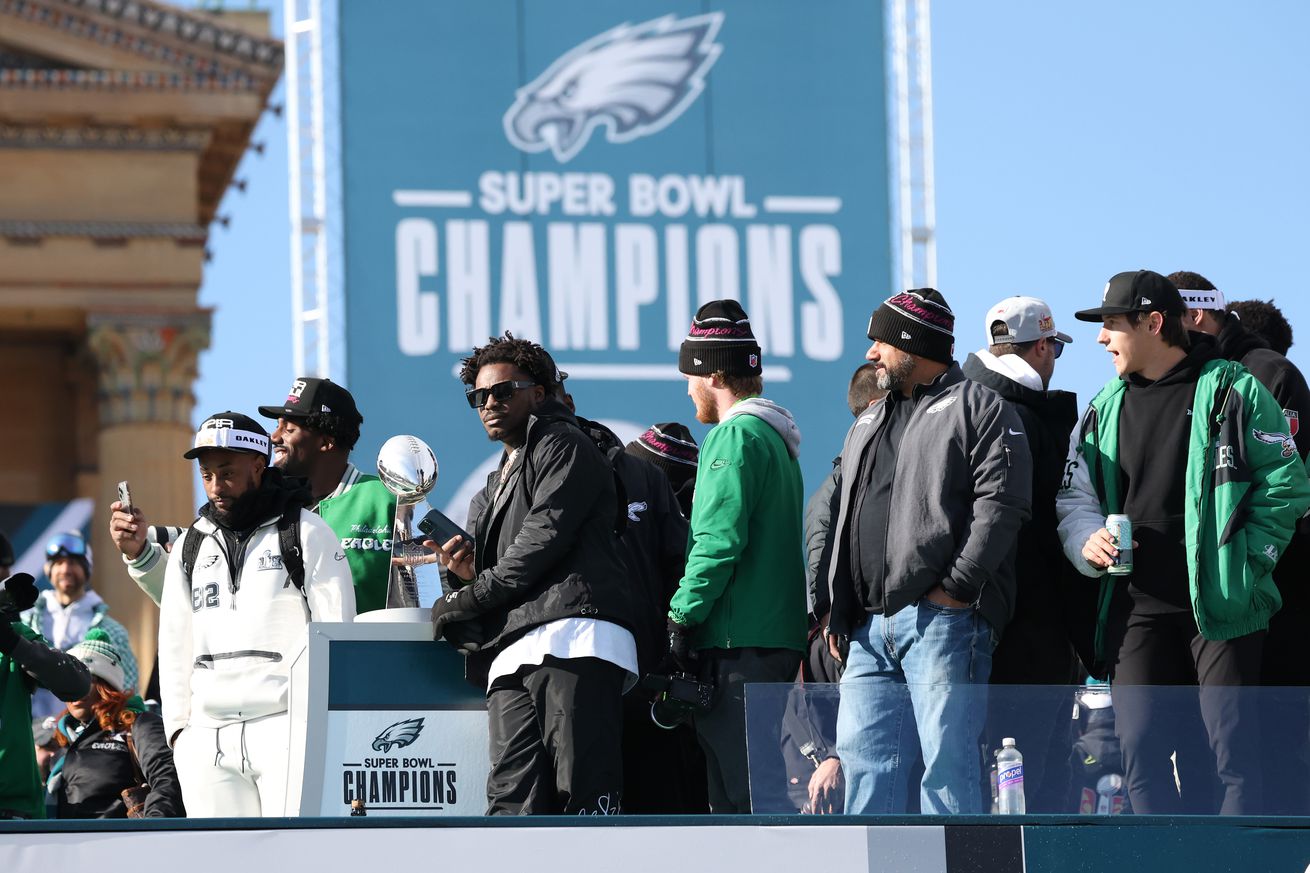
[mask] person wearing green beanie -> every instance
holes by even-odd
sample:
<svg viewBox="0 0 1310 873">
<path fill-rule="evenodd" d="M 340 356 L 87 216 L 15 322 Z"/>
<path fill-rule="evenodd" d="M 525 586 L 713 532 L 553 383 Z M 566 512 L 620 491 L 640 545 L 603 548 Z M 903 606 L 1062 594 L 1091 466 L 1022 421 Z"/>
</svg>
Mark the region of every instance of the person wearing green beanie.
<svg viewBox="0 0 1310 873">
<path fill-rule="evenodd" d="M 53 768 L 47 786 L 56 799 L 58 818 L 126 818 L 130 814 L 121 792 L 144 782 L 149 788 L 142 808 L 132 817 L 182 817 L 186 814 L 171 752 L 165 740 L 162 718 L 146 710 L 142 700 L 126 683 L 123 657 L 106 632 L 94 627 L 67 654 L 81 662 L 92 675 L 90 690 L 80 699 L 69 702 L 56 724 L 56 741 L 67 750 Z"/>
</svg>

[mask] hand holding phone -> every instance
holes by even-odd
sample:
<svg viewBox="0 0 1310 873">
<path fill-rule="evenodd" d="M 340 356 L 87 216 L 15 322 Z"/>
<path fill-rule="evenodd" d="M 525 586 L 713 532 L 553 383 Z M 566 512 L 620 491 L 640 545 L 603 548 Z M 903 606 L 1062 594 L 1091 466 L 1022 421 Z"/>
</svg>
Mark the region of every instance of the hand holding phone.
<svg viewBox="0 0 1310 873">
<path fill-rule="evenodd" d="M 117 509 L 111 513 L 110 522 L 111 537 L 116 547 L 130 560 L 137 559 L 145 547 L 147 539 L 147 527 L 144 515 L 134 507 L 128 482 L 120 481 L 117 485 Z"/>
<path fill-rule="evenodd" d="M 439 563 L 446 567 L 449 575 L 466 582 L 472 581 L 476 575 L 473 536 L 461 528 L 438 510 L 433 509 L 418 522 L 417 527 L 425 535 L 430 538 L 427 542 L 436 551 Z M 453 541 L 453 545 L 446 546 Z"/>
<path fill-rule="evenodd" d="M 460 527 L 438 510 L 432 508 L 417 524 L 418 529 L 435 541 L 444 544 L 454 537 L 461 537 L 467 545 L 472 545 L 474 537 Z"/>
</svg>

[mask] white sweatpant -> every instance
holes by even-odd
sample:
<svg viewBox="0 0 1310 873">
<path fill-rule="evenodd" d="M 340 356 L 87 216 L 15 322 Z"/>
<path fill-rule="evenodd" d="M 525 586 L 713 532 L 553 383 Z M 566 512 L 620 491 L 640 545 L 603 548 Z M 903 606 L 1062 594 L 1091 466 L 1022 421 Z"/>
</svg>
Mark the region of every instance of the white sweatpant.
<svg viewBox="0 0 1310 873">
<path fill-rule="evenodd" d="M 286 712 L 252 720 L 224 725 L 220 728 L 187 726 L 178 737 L 174 749 L 174 760 L 188 817 L 279 817 L 288 814 L 284 809 L 287 787 L 287 766 L 290 720 Z"/>
</svg>

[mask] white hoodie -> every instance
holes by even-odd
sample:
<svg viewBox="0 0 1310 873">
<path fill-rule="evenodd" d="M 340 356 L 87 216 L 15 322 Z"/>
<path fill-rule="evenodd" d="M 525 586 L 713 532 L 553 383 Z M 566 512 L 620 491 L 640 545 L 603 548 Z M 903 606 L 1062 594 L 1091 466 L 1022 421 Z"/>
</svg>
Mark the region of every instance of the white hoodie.
<svg viewBox="0 0 1310 873">
<path fill-rule="evenodd" d="M 1040 375 L 1031 365 L 1020 356 L 1012 354 L 997 356 L 984 349 L 975 352 L 975 356 L 987 369 L 1030 389 L 1043 392 L 1047 390 Z"/>
<path fill-rule="evenodd" d="M 225 541 L 211 520 L 200 517 L 191 527 L 186 537 L 203 536 L 188 585 L 182 559 L 168 561 L 161 606 L 160 652 L 161 694 L 166 733 L 171 742 L 177 731 L 190 724 L 212 728 L 286 711 L 291 664 L 306 644 L 308 622 L 350 622 L 356 614 L 352 574 L 336 535 L 320 517 L 302 509 L 299 524 L 305 575 L 303 594 L 291 582 L 282 564 L 276 517 L 267 521 L 252 534 L 242 552 L 235 557 L 237 590 L 233 592 Z M 180 556 L 181 540 L 173 551 Z"/>
</svg>

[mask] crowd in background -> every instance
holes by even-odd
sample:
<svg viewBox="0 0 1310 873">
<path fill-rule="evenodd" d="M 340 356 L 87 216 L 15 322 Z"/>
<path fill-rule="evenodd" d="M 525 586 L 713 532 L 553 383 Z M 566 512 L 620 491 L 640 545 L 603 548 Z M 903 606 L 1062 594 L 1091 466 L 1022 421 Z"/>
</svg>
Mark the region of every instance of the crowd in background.
<svg viewBox="0 0 1310 873">
<path fill-rule="evenodd" d="M 488 814 L 739 813 L 762 811 L 971 814 L 988 810 L 988 758 L 1010 736 L 1025 751 L 1027 810 L 1062 813 L 1078 803 L 1077 761 L 1096 762 L 1091 731 L 1074 732 L 1069 685 L 1108 680 L 1115 690 L 1110 746 L 1125 808 L 1144 813 L 1310 813 L 1310 702 L 1264 713 L 1234 689 L 1310 685 L 1310 600 L 1297 573 L 1305 545 L 1296 525 L 1310 507 L 1309 435 L 1298 428 L 1310 389 L 1288 359 L 1291 330 L 1272 303 L 1230 302 L 1200 274 L 1136 271 L 1111 277 L 1097 306 L 1072 314 L 1097 326 L 1115 373 L 1081 413 L 1074 395 L 1050 387 L 1069 335 L 1039 297 L 1008 297 L 987 311 L 980 348 L 958 364 L 956 317 L 940 291 L 919 288 L 890 296 L 870 316 L 866 360 L 851 376 L 847 401 L 854 420 L 830 472 L 806 500 L 798 462 L 802 432 L 789 412 L 765 397 L 762 352 L 740 303 L 719 299 L 699 308 L 678 356 L 697 421 L 713 426 L 699 446 L 682 423 L 659 422 L 628 444 L 579 410 L 548 350 L 507 334 L 471 351 L 460 373 L 469 406 L 503 454 L 469 508 L 467 531 L 421 543 L 442 570 L 442 593 L 431 608 L 433 637 L 464 652 L 468 679 L 486 693 L 491 769 L 486 788 Z M 0 818 L 287 815 L 288 672 L 310 621 L 344 621 L 386 606 L 396 496 L 349 460 L 364 420 L 350 391 L 325 379 L 297 378 L 283 403 L 258 408 L 273 430 L 237 410 L 206 417 L 184 458 L 197 464 L 208 501 L 185 527 L 152 526 L 147 507 L 114 502 L 106 519 L 126 570 L 161 610 L 159 660 L 145 689 L 125 631 L 92 588 L 93 555 L 79 533 L 49 541 L 43 592 L 24 573 L 7 579 L 0 602 Z M 777 714 L 779 784 L 764 786 L 747 751 L 745 686 L 752 683 L 797 683 Z M 1197 687 L 1189 698 L 1155 694 L 1140 686 Z M 1131 520 L 1131 543 L 1116 538 L 1109 517 Z M 1032 685 L 1027 694 L 987 693 L 989 685 Z M 815 684 L 839 683 L 841 699 L 813 692 Z"/>
</svg>

